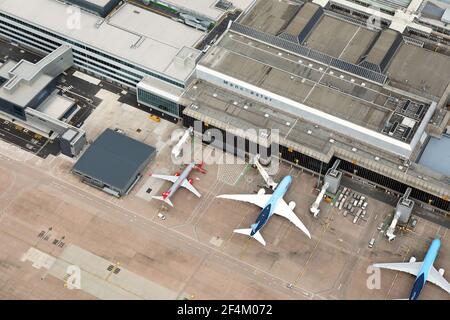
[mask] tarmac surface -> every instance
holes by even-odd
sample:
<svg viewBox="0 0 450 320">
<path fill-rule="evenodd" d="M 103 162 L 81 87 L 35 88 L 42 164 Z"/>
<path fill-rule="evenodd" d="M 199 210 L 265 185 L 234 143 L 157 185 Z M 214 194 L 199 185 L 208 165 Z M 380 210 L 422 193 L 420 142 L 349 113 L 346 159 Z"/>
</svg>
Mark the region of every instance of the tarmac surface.
<svg viewBox="0 0 450 320">
<path fill-rule="evenodd" d="M 66 88 L 65 94 L 75 96 L 88 107 L 75 123 L 87 131 L 88 140 L 92 141 L 106 128 L 120 128 L 125 134 L 157 148 L 157 157 L 128 196 L 117 199 L 80 182 L 70 171 L 76 161 L 50 151 L 46 157 L 40 157 L 38 150 L 47 144 L 45 140 L 37 141 L 28 148 L 20 144 L 20 138 L 28 133 L 0 121 L 0 133 L 7 135 L 5 127 L 20 131 L 12 137 L 13 144 L 0 140 L 0 299 L 395 299 L 408 297 L 414 278 L 406 274 L 382 270 L 380 288 L 372 290 L 367 287 L 369 265 L 376 262 L 405 262 L 413 255 L 421 261 L 433 237 L 441 236 L 442 245 L 436 264 L 437 268 L 450 268 L 450 240 L 446 228 L 418 217 L 418 223 L 414 230 L 397 230 L 397 239 L 390 244 L 376 227 L 392 216 L 394 199 L 387 199 L 351 184 L 356 191 L 369 194 L 367 216 L 354 224 L 335 207 L 322 203 L 319 218 L 315 220 L 309 213 L 309 207 L 317 195 L 317 177 L 283 164 L 274 179 L 278 182 L 285 174 L 291 174 L 295 179 L 284 200 L 297 202 L 295 212 L 312 233 L 311 241 L 283 217 L 273 216 L 262 232 L 268 247 L 263 247 L 254 240 L 232 232 L 236 228 L 249 227 L 258 216 L 258 207 L 214 198 L 222 193 L 256 193 L 264 181 L 255 170 L 244 164 L 206 164 L 207 174 L 192 173 L 193 183 L 202 194 L 200 200 L 185 190 L 179 190 L 173 199 L 175 209 L 168 209 L 150 196 L 162 194 L 171 184 L 152 179 L 150 173 L 173 174 L 182 170 L 185 165 L 172 163 L 170 155 L 173 131 L 180 128 L 166 121 L 156 122 L 148 119 L 148 113 L 131 105 L 132 95 L 102 81 L 97 87 L 73 76 L 73 71 L 61 78 L 61 86 Z M 427 283 L 420 299 L 448 299 L 448 295 L 436 286 Z M 27 56 L 27 60 L 38 61 L 24 50 L 0 46 L 0 56 Z M 80 268 L 80 289 L 70 289 L 71 267 Z M 220 159 L 223 153 L 204 148 L 205 160 Z M 371 238 L 376 238 L 374 248 L 367 248 Z M 165 221 L 157 217 L 159 213 L 165 214 Z"/>
<path fill-rule="evenodd" d="M 367 216 L 355 224 L 335 207 L 322 202 L 319 218 L 315 219 L 309 213 L 309 207 L 317 195 L 317 177 L 282 164 L 274 178 L 276 182 L 288 173 L 295 178 L 284 200 L 297 202 L 295 212 L 312 233 L 311 241 L 283 217 L 273 216 L 262 232 L 268 246 L 264 247 L 253 239 L 231 232 L 237 228 L 249 227 L 257 218 L 259 209 L 251 205 L 215 198 L 219 194 L 257 192 L 264 182 L 255 169 L 242 163 L 216 164 L 225 155 L 209 148 L 203 148 L 206 173 L 192 172 L 193 184 L 203 196 L 199 199 L 185 190 L 179 190 L 172 199 L 175 208 L 168 209 L 150 196 L 162 194 L 171 184 L 151 178 L 150 173 L 173 174 L 182 170 L 185 165 L 172 163 L 170 156 L 173 132 L 177 126 L 165 121 L 152 122 L 146 113 L 120 102 L 120 95 L 103 89 L 95 96 L 102 101 L 83 125 L 89 140 L 95 139 L 104 129 L 119 126 L 129 136 L 157 147 L 158 155 L 128 196 L 117 199 L 80 182 L 70 171 L 75 161 L 62 156 L 52 156 L 42 159 L 0 140 L 0 299 L 394 299 L 408 297 L 414 278 L 408 275 L 389 271 L 381 271 L 381 289 L 367 289 L 368 266 L 375 262 L 406 262 L 412 255 L 422 259 L 432 238 L 441 235 L 442 245 L 435 267 L 449 268 L 450 263 L 448 230 L 420 218 L 414 230 L 397 232 L 397 239 L 390 243 L 376 228 L 394 212 L 392 206 L 369 197 Z M 429 283 L 422 293 L 421 299 L 448 299 L 448 294 Z M 70 289 L 70 267 L 80 268 L 80 289 Z M 376 239 L 375 246 L 370 250 L 368 243 L 372 237 Z M 164 214 L 165 220 L 158 219 L 158 213 Z M 228 160 L 237 160 L 229 155 Z"/>
<path fill-rule="evenodd" d="M 53 141 L 46 138 L 20 125 L 8 120 L 4 119 L 0 119 L 0 139 L 8 142 L 36 155 L 36 156 L 46 159 L 50 154 L 54 155 L 58 155 L 60 152 L 60 147 L 58 141 Z"/>
</svg>

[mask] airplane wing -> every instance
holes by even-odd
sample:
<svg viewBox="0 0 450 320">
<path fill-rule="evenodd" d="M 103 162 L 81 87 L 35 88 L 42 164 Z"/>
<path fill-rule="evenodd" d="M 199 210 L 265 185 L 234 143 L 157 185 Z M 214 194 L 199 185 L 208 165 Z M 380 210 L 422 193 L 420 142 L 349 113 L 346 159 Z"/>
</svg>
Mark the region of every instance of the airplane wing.
<svg viewBox="0 0 450 320">
<path fill-rule="evenodd" d="M 432 266 L 428 275 L 428 277 L 427 281 L 428 281 L 438 286 L 450 294 L 450 285 L 442 275 Z"/>
<path fill-rule="evenodd" d="M 309 231 L 306 227 L 300 220 L 297 216 L 283 199 L 280 199 L 278 202 L 274 212 L 276 214 L 284 217 L 290 221 L 298 228 L 301 230 L 311 239 L 311 236 Z"/>
<path fill-rule="evenodd" d="M 165 180 L 170 182 L 175 183 L 176 181 L 179 177 L 175 176 L 161 175 L 153 174 L 150 176 L 158 179 L 160 179 Z"/>
<path fill-rule="evenodd" d="M 270 199 L 272 195 L 268 195 L 264 194 L 265 195 L 253 194 L 246 194 L 242 195 L 221 195 L 216 197 L 218 198 L 227 199 L 244 202 L 251 203 L 260 207 L 260 208 L 264 208 Z"/>
<path fill-rule="evenodd" d="M 199 197 L 200 199 L 201 195 L 191 183 L 186 179 L 185 179 L 182 184 L 182 187 L 186 188 L 188 190 L 194 194 L 198 197 Z"/>
<path fill-rule="evenodd" d="M 388 269 L 398 271 L 405 272 L 411 274 L 415 276 L 419 273 L 421 266 L 423 262 L 406 262 L 404 263 L 384 263 L 374 264 L 373 267 L 378 268 Z"/>
</svg>

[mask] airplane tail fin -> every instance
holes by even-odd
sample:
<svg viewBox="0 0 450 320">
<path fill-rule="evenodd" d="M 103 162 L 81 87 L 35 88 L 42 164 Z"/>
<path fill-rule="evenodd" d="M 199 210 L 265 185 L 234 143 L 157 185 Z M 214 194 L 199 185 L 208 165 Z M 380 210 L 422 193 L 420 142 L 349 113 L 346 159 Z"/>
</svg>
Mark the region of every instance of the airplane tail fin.
<svg viewBox="0 0 450 320">
<path fill-rule="evenodd" d="M 162 201 L 172 207 L 174 207 L 172 203 L 169 198 L 165 198 L 161 196 L 153 196 L 152 198 Z"/>
<path fill-rule="evenodd" d="M 207 172 L 204 168 L 204 162 L 201 162 L 201 163 L 195 166 L 194 169 L 204 174 L 208 173 Z"/>
<path fill-rule="evenodd" d="M 246 229 L 235 229 L 233 232 L 246 235 L 250 236 L 252 229 L 250 228 Z"/>
<path fill-rule="evenodd" d="M 259 231 L 252 237 L 255 239 L 259 242 L 264 246 L 266 246 L 266 243 Z"/>
<path fill-rule="evenodd" d="M 235 229 L 234 232 L 237 233 L 246 235 L 250 236 L 259 242 L 260 243 L 264 246 L 266 246 L 266 243 L 259 231 L 252 236 L 251 236 L 252 228 L 247 228 L 249 229 Z"/>
</svg>

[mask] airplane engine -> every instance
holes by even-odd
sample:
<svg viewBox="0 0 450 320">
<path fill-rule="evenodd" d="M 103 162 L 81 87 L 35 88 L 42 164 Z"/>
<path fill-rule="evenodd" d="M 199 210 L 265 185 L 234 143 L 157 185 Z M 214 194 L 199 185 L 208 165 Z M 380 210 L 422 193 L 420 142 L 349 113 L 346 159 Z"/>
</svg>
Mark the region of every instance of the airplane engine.
<svg viewBox="0 0 450 320">
<path fill-rule="evenodd" d="M 445 270 L 442 268 L 441 268 L 438 270 L 441 276 L 444 276 Z"/>
<path fill-rule="evenodd" d="M 192 178 L 187 181 L 192 185 L 193 183 L 193 179 Z"/>
<path fill-rule="evenodd" d="M 264 195 L 266 193 L 265 189 L 261 188 L 258 192 L 258 195 Z"/>
<path fill-rule="evenodd" d="M 412 263 L 416 262 L 416 258 L 415 257 L 411 257 L 409 261 L 411 263 Z"/>
<path fill-rule="evenodd" d="M 292 202 L 288 202 L 290 203 L 288 204 L 290 209 L 293 210 L 294 210 L 295 206 L 296 208 L 296 203 L 294 201 L 290 201 Z"/>
</svg>

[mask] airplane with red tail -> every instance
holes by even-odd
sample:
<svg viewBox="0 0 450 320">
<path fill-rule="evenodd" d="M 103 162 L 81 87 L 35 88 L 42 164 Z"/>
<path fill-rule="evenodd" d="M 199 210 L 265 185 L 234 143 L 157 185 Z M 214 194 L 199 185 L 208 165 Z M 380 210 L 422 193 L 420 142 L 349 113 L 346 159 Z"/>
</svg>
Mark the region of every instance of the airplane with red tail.
<svg viewBox="0 0 450 320">
<path fill-rule="evenodd" d="M 206 172 L 203 167 L 204 164 L 202 162 L 199 166 L 194 162 L 192 162 L 184 169 L 182 173 L 177 173 L 173 176 L 152 174 L 152 177 L 168 181 L 174 184 L 166 191 L 162 193 L 162 196 L 153 196 L 153 198 L 162 201 L 167 204 L 173 207 L 173 204 L 170 199 L 176 192 L 180 187 L 182 187 L 188 190 L 200 198 L 201 195 L 196 189 L 193 185 L 193 180 L 188 177 L 193 170 L 197 170 L 205 174 Z"/>
</svg>

